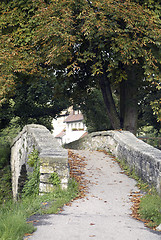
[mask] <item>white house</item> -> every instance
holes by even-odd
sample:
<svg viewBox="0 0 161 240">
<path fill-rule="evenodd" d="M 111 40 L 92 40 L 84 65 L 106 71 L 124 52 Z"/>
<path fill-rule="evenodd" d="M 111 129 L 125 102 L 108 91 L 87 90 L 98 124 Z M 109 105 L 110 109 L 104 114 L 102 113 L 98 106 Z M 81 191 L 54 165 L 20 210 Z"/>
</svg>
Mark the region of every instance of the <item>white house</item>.
<svg viewBox="0 0 161 240">
<path fill-rule="evenodd" d="M 67 110 L 63 110 L 65 111 L 62 111 L 60 115 L 55 119 L 54 118 L 52 122 L 53 126 L 53 133 L 54 137 L 58 135 L 60 133 L 65 129 L 66 129 L 66 123 L 64 122 L 67 117 L 69 116 L 69 111 Z"/>
<path fill-rule="evenodd" d="M 84 123 L 83 122 L 84 119 L 82 114 L 79 110 L 77 111 L 73 110 L 70 108 L 67 112 L 63 111 L 61 115 L 55 120 L 53 122 L 54 132 L 53 130 L 54 137 L 58 139 L 61 144 L 68 143 L 76 140 L 86 135 L 87 133 L 87 129 Z"/>
</svg>

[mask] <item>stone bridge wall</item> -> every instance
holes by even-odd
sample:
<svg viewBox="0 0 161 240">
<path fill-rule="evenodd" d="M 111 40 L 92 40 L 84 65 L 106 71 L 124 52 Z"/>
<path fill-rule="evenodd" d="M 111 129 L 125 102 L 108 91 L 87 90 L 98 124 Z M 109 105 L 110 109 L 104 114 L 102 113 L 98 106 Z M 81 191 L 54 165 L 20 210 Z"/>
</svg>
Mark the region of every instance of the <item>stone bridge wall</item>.
<svg viewBox="0 0 161 240">
<path fill-rule="evenodd" d="M 147 144 L 135 137 L 132 133 L 125 131 L 106 131 L 104 132 L 100 132 L 92 133 L 85 137 L 74 142 L 65 145 L 66 148 L 80 149 L 103 150 L 110 152 L 119 159 L 125 161 L 129 165 L 131 169 L 135 169 L 136 173 L 145 181 L 146 181 L 150 184 L 155 186 L 159 194 L 161 195 L 161 151 Z"/>
<path fill-rule="evenodd" d="M 34 148 L 38 150 L 39 154 L 40 164 L 40 182 L 39 189 L 40 193 L 49 192 L 54 186 L 48 182 L 51 173 L 56 172 L 61 180 L 61 184 L 62 188 L 66 188 L 67 186 L 69 175 L 68 158 L 68 154 L 67 150 L 62 148 L 57 141 L 52 135 L 49 130 L 46 129 L 46 127 L 39 125 L 32 124 L 30 125 L 26 125 L 16 138 L 14 140 L 11 146 L 11 164 L 12 178 L 12 182 L 13 198 L 17 199 L 19 192 L 19 188 L 23 183 L 25 176 L 32 172 L 32 168 L 28 166 L 27 162 L 28 160 L 28 155 L 32 152 Z"/>
</svg>

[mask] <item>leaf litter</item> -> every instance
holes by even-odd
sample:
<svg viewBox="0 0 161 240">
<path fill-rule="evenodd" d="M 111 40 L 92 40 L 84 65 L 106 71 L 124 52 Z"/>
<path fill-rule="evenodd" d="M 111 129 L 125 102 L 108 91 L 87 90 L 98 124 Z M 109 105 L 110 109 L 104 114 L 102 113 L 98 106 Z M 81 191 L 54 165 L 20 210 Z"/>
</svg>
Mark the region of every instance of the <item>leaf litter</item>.
<svg viewBox="0 0 161 240">
<path fill-rule="evenodd" d="M 86 160 L 86 158 L 79 155 L 75 154 L 70 150 L 68 150 L 68 161 L 70 169 L 70 177 L 75 179 L 77 182 L 79 186 L 79 195 L 74 199 L 77 199 L 84 198 L 88 192 L 88 184 L 90 181 L 86 179 L 85 178 L 85 168 L 87 164 L 85 160 Z"/>
</svg>

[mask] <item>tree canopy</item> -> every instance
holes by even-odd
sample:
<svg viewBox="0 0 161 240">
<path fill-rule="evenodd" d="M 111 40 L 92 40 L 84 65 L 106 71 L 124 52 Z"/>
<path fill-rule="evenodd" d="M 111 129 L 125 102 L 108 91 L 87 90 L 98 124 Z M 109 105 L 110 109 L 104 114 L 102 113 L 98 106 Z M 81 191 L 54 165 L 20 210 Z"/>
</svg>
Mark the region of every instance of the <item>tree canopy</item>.
<svg viewBox="0 0 161 240">
<path fill-rule="evenodd" d="M 37 78 L 52 78 L 53 74 L 56 78 L 55 92 L 60 95 L 61 84 L 66 90 L 66 94 L 70 96 L 77 96 L 77 94 L 87 94 L 90 88 L 95 86 L 100 87 L 104 100 L 109 118 L 114 129 L 122 128 L 136 132 L 137 108 L 137 104 L 140 100 L 139 90 L 142 86 L 149 85 L 154 85 L 159 93 L 161 86 L 160 80 L 161 56 L 160 46 L 161 42 L 161 22 L 159 12 L 159 4 L 155 5 L 155 9 L 150 6 L 151 0 L 142 2 L 138 1 L 123 0 L 103 0 L 99 1 L 77 0 L 73 1 L 69 0 L 44 1 L 32 0 L 21 1 L 15 0 L 7 3 L 0 2 L 0 24 L 1 34 L 0 39 L 1 43 L 0 56 L 1 61 L 0 66 L 1 70 L 0 83 L 0 97 L 1 103 L 5 102 L 8 97 L 14 96 L 15 81 L 18 73 L 32 75 L 36 75 Z M 157 98 L 151 103 L 155 113 L 158 115 L 158 120 L 161 120 L 161 112 L 160 108 L 161 100 L 160 94 L 157 94 Z M 114 91 L 119 95 L 120 101 L 120 107 L 118 112 L 111 92 Z"/>
</svg>

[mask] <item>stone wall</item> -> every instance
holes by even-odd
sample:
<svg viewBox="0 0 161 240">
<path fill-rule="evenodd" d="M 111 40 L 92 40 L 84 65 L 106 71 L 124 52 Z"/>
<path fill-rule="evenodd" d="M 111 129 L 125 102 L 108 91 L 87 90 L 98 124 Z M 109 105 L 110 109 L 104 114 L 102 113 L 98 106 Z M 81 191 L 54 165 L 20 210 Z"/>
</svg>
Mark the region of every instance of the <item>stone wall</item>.
<svg viewBox="0 0 161 240">
<path fill-rule="evenodd" d="M 131 169 L 135 169 L 136 173 L 145 181 L 146 181 L 150 184 L 155 186 L 159 194 L 161 195 L 161 151 L 147 144 L 135 137 L 132 133 L 125 131 L 106 131 L 104 132 L 100 132 L 92 133 L 85 137 L 81 139 L 71 143 L 65 145 L 66 148 L 81 149 L 88 149 L 95 150 L 93 149 L 99 150 L 99 149 L 108 151 L 110 152 L 119 159 L 125 161 L 129 165 Z"/>
<path fill-rule="evenodd" d="M 48 180 L 52 172 L 56 172 L 61 180 L 61 184 L 62 188 L 67 188 L 67 186 L 69 175 L 68 158 L 68 154 L 67 150 L 62 148 L 58 142 L 52 135 L 49 130 L 46 129 L 46 127 L 39 125 L 32 124 L 30 125 L 26 125 L 16 138 L 13 141 L 11 148 L 11 164 L 12 178 L 12 182 L 13 198 L 17 199 L 19 192 L 22 188 L 25 180 L 26 180 L 27 176 L 33 169 L 27 165 L 28 155 L 32 152 L 34 148 L 38 150 L 39 154 L 40 164 L 40 182 L 39 189 L 40 193 L 49 192 L 53 187 L 52 183 L 51 185 Z"/>
</svg>

